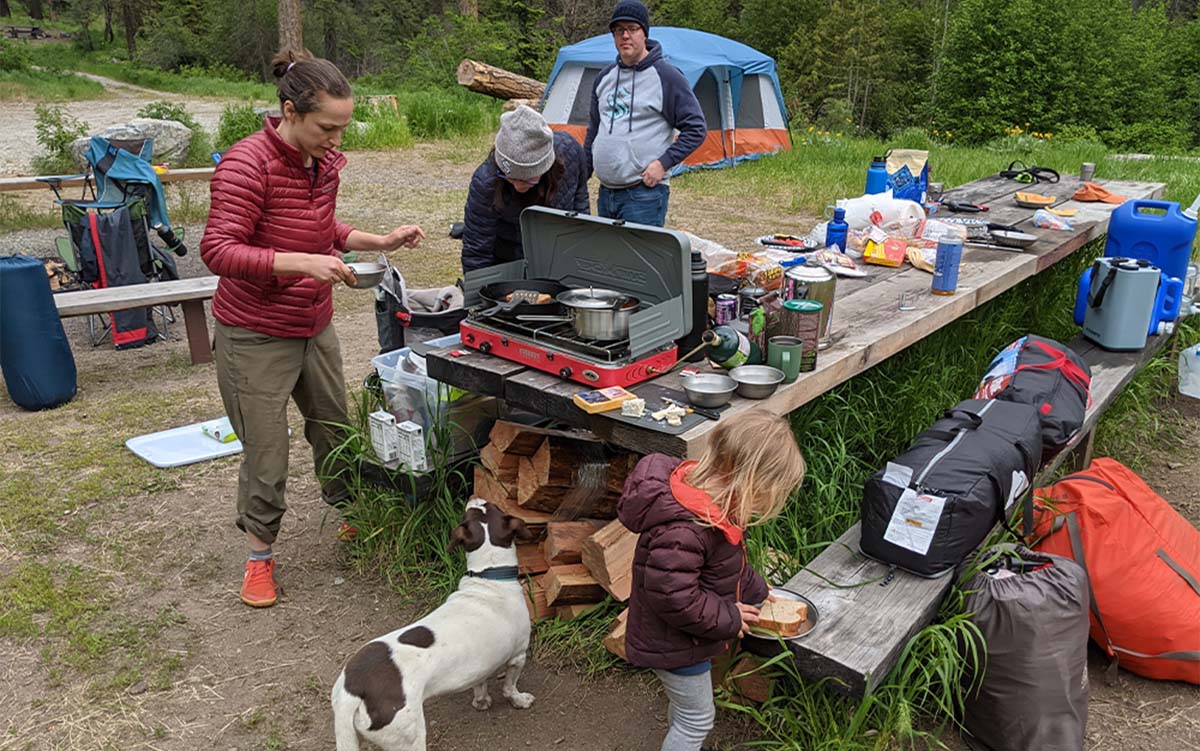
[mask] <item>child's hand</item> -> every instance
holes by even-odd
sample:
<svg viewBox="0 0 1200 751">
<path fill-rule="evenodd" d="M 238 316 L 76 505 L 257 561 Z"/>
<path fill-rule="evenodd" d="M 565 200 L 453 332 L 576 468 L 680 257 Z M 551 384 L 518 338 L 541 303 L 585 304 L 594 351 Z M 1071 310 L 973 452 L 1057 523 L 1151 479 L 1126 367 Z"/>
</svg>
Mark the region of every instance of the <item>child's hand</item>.
<svg viewBox="0 0 1200 751">
<path fill-rule="evenodd" d="M 751 626 L 759 621 L 759 608 L 749 604 L 738 602 L 737 606 L 740 612 L 741 620 L 741 626 L 739 632 L 739 637 L 745 636 L 749 631 Z"/>
</svg>

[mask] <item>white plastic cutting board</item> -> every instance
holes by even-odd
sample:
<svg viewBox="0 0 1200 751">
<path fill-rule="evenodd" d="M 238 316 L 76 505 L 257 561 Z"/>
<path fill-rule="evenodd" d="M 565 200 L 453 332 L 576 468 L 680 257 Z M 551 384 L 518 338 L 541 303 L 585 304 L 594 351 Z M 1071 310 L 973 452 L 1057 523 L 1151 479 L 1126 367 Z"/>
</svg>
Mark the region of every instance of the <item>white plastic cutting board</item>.
<svg viewBox="0 0 1200 751">
<path fill-rule="evenodd" d="M 227 443 L 221 443 L 201 433 L 201 423 L 197 423 L 128 439 L 125 444 L 133 453 L 156 467 L 165 468 L 182 466 L 240 453 L 243 449 L 241 441 L 237 440 Z"/>
</svg>

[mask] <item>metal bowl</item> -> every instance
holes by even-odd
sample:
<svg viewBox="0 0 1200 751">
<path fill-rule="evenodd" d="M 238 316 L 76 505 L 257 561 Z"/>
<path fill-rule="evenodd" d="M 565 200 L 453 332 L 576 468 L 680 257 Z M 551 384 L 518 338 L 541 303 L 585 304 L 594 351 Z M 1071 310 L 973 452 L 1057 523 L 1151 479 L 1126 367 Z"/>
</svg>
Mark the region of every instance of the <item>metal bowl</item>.
<svg viewBox="0 0 1200 751">
<path fill-rule="evenodd" d="M 737 383 L 737 393 L 744 398 L 751 399 L 763 399 L 772 395 L 785 377 L 785 373 L 780 369 L 763 365 L 744 365 L 734 368 L 729 372 L 729 376 Z"/>
<path fill-rule="evenodd" d="M 1032 245 L 1038 240 L 1037 236 L 1032 234 L 1021 232 L 998 230 L 991 230 L 991 236 L 996 243 L 1003 246 L 1021 248 L 1026 248 Z"/>
<path fill-rule="evenodd" d="M 723 406 L 729 402 L 737 386 L 736 382 L 727 375 L 715 374 L 696 374 L 684 379 L 683 386 L 688 402 L 695 406 L 713 408 Z"/>
<path fill-rule="evenodd" d="M 346 265 L 355 273 L 356 281 L 348 286 L 358 289 L 371 289 L 380 283 L 387 269 L 387 265 L 379 262 L 354 262 Z"/>
</svg>

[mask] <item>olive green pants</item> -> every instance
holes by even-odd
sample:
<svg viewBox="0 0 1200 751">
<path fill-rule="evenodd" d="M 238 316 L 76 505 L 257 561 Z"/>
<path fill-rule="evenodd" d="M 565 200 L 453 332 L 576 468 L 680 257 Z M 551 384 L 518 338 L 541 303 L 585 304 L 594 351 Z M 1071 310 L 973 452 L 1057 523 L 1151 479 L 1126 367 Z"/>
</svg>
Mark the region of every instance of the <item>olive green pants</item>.
<svg viewBox="0 0 1200 751">
<path fill-rule="evenodd" d="M 332 323 L 313 338 L 281 338 L 219 323 L 215 322 L 214 351 L 219 388 L 226 413 L 244 447 L 237 496 L 237 527 L 269 544 L 275 541 L 286 506 L 285 490 L 288 473 L 289 443 L 287 408 L 289 397 L 294 400 L 305 419 L 305 437 L 313 450 L 315 471 L 330 475 L 332 468 L 325 466 L 327 459 L 344 438 L 339 427 L 348 423 L 340 345 Z M 323 492 L 328 496 L 339 497 L 344 494 L 339 482 L 326 483 Z"/>
</svg>

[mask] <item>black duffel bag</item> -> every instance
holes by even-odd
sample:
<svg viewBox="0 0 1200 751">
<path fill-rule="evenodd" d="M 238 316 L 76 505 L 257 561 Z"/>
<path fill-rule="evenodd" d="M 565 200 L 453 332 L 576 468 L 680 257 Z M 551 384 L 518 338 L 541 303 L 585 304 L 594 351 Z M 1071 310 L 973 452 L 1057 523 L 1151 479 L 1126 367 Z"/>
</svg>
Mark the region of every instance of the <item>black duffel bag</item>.
<svg viewBox="0 0 1200 751">
<path fill-rule="evenodd" d="M 861 550 L 867 556 L 923 576 L 938 576 L 953 569 L 982 542 L 997 522 L 1007 523 L 1006 512 L 1019 499 L 1023 499 L 1029 524 L 1031 483 L 1041 461 L 1042 440 L 1037 410 L 1029 405 L 993 400 L 969 400 L 960 403 L 918 436 L 906 451 L 866 481 L 861 507 Z"/>
<path fill-rule="evenodd" d="M 994 358 L 975 395 L 979 400 L 992 398 L 1031 405 L 1038 409 L 1042 427 L 1043 461 L 1048 461 L 1065 449 L 1079 433 L 1091 402 L 1090 389 L 1091 374 L 1088 364 L 1071 349 L 1053 340 L 1029 334 L 1012 343 Z"/>
</svg>

